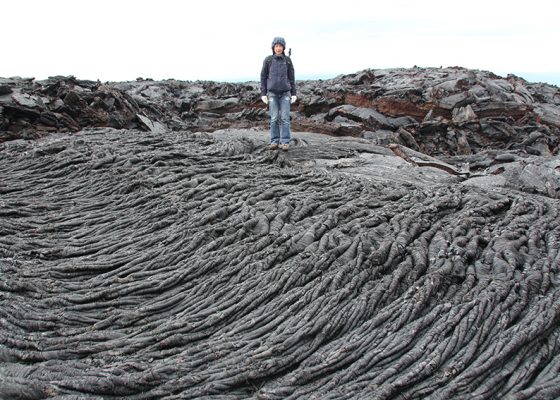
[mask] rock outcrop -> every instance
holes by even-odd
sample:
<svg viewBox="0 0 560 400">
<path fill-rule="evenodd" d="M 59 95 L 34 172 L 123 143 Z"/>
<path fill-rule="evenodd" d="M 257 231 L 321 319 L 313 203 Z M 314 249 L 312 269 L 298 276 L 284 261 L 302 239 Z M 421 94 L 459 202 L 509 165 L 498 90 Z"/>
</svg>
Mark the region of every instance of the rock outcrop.
<svg viewBox="0 0 560 400">
<path fill-rule="evenodd" d="M 557 87 L 544 84 L 532 84 L 514 76 L 503 78 L 488 72 L 454 68 L 415 68 L 411 69 L 369 70 L 328 80 L 299 81 L 299 100 L 293 108 L 293 129 L 342 136 L 365 137 L 379 144 L 398 143 L 431 155 L 467 155 L 490 149 L 512 149 L 540 155 L 558 154 L 560 132 L 560 92 Z M 72 132 L 91 127 L 107 127 L 158 132 L 169 130 L 211 131 L 229 128 L 267 127 L 267 112 L 260 102 L 257 83 L 184 82 L 171 80 L 159 82 L 140 79 L 134 82 L 104 83 L 78 80 L 72 77 L 54 77 L 44 81 L 14 78 L 0 80 L 1 141 L 19 138 L 41 137 L 52 132 Z"/>
</svg>

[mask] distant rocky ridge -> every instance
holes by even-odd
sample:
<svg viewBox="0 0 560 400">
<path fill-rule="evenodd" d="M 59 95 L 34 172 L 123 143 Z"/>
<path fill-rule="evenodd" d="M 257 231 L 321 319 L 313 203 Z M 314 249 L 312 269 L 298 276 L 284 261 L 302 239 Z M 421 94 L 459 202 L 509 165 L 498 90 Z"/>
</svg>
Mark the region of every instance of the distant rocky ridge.
<svg viewBox="0 0 560 400">
<path fill-rule="evenodd" d="M 429 155 L 472 155 L 484 150 L 497 149 L 517 150 L 536 155 L 556 155 L 560 141 L 560 91 L 557 87 L 540 83 L 530 83 L 516 76 L 500 77 L 490 72 L 453 67 L 449 68 L 420 68 L 377 70 L 371 69 L 326 80 L 298 81 L 298 101 L 293 108 L 292 125 L 294 130 L 367 138 L 378 144 L 401 144 Z M 0 141 L 38 138 L 54 132 L 73 132 L 92 127 L 109 127 L 157 132 L 174 131 L 195 131 L 210 132 L 220 129 L 266 128 L 268 122 L 266 108 L 260 101 L 258 82 L 224 83 L 205 81 L 156 81 L 140 78 L 132 82 L 104 83 L 57 76 L 43 81 L 20 78 L 0 78 Z"/>
</svg>

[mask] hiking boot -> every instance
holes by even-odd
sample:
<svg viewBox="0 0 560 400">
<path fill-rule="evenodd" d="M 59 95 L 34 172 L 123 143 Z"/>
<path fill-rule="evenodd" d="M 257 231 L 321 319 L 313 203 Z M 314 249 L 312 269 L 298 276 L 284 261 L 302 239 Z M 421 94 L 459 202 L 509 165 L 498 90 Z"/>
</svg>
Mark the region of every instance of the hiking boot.
<svg viewBox="0 0 560 400">
<path fill-rule="evenodd" d="M 287 151 L 289 148 L 289 144 L 281 144 L 280 146 L 280 150 L 281 149 L 285 151 Z"/>
<path fill-rule="evenodd" d="M 272 143 L 269 148 L 270 150 L 274 150 L 278 149 L 278 144 L 274 143 Z"/>
</svg>

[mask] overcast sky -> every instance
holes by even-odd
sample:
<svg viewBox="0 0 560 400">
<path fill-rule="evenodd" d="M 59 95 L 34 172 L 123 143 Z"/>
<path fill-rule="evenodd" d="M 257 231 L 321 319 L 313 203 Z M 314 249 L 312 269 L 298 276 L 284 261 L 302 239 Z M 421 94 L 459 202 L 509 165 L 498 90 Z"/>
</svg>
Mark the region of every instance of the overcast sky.
<svg viewBox="0 0 560 400">
<path fill-rule="evenodd" d="M 271 53 L 270 45 L 274 36 L 284 36 L 291 51 L 297 79 L 327 78 L 371 68 L 458 66 L 491 71 L 502 76 L 513 73 L 532 81 L 544 81 L 560 86 L 560 0 L 473 0 L 461 1 L 439 0 L 324 0 L 320 1 L 298 0 L 267 1 L 199 0 L 5 0 L 1 2 L 2 28 L 0 77 L 20 76 L 41 79 L 55 75 L 73 75 L 78 78 L 106 81 L 134 80 L 139 77 L 157 79 L 235 81 L 258 80 L 264 57 Z"/>
</svg>

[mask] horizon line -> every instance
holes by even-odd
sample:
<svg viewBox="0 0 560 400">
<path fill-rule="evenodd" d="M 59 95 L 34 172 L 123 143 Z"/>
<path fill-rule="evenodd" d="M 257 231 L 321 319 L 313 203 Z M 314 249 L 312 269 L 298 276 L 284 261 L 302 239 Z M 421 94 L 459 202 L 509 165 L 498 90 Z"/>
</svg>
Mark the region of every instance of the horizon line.
<svg viewBox="0 0 560 400">
<path fill-rule="evenodd" d="M 560 72 L 506 72 L 500 71 L 498 72 L 482 69 L 459 67 L 415 67 L 366 68 L 352 72 L 328 73 L 302 74 L 297 77 L 295 81 L 329 80 L 341 76 L 355 74 L 368 70 L 376 71 L 404 69 L 403 70 L 416 68 L 420 69 L 459 68 L 475 71 L 483 71 L 492 73 L 504 79 L 509 75 L 513 75 L 526 81 L 531 84 L 536 84 L 541 83 L 550 85 L 560 87 Z M 79 80 L 84 80 L 99 81 L 107 83 L 112 83 L 142 81 L 162 81 L 171 80 L 192 82 L 201 81 L 223 83 L 232 83 L 259 82 L 259 75 L 231 77 L 217 77 L 213 79 L 202 78 L 190 79 L 180 79 L 172 77 L 157 79 L 139 76 L 132 79 L 128 79 L 114 80 L 110 79 L 106 80 L 85 78 L 80 78 L 73 74 L 68 75 L 60 74 L 55 75 L 50 75 L 45 78 L 39 78 L 30 76 L 26 77 L 18 75 L 8 76 L 4 77 L 0 75 L 0 79 L 32 79 L 36 81 L 48 80 L 49 78 L 60 77 L 73 77 Z"/>
</svg>

